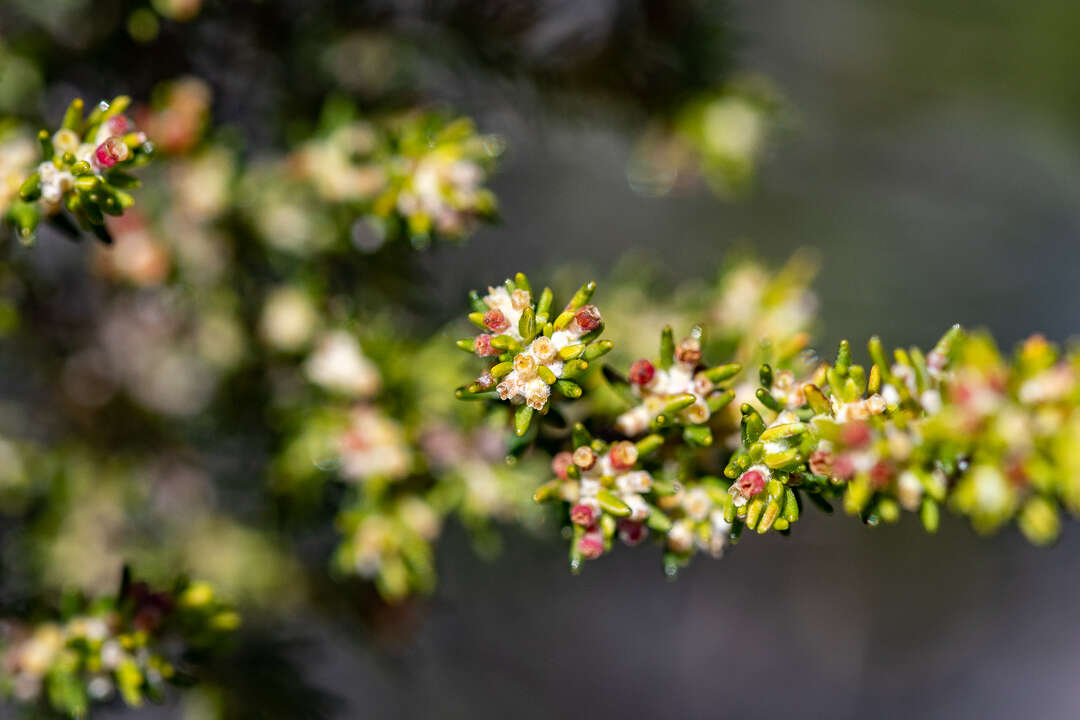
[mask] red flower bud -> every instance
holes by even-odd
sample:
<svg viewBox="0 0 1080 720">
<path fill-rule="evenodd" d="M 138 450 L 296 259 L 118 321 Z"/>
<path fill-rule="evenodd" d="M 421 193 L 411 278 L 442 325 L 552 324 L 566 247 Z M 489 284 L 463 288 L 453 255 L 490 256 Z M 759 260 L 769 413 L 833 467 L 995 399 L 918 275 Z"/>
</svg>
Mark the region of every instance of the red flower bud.
<svg viewBox="0 0 1080 720">
<path fill-rule="evenodd" d="M 110 137 L 98 146 L 95 152 L 95 157 L 99 166 L 106 168 L 110 168 L 128 158 L 130 150 L 120 137 Z"/>
<path fill-rule="evenodd" d="M 619 470 L 629 470 L 634 466 L 638 458 L 638 452 L 636 447 L 632 442 L 626 441 L 621 441 L 613 444 L 609 452 L 609 458 L 614 469 Z"/>
<path fill-rule="evenodd" d="M 493 332 L 500 333 L 509 328 L 509 322 L 502 311 L 498 309 L 492 309 L 483 315 L 483 322 L 486 327 Z"/>
<path fill-rule="evenodd" d="M 601 323 L 601 316 L 599 310 L 593 305 L 586 305 L 579 308 L 575 315 L 576 322 L 583 332 L 587 333 L 592 331 L 599 327 Z"/>
<path fill-rule="evenodd" d="M 648 529 L 643 523 L 625 519 L 621 519 L 618 523 L 618 528 L 619 536 L 623 543 L 629 546 L 633 546 L 641 543 L 648 536 Z"/>
<path fill-rule="evenodd" d="M 594 510 L 590 506 L 583 504 L 577 504 L 571 509 L 570 514 L 571 521 L 577 525 L 588 527 L 593 524 L 594 516 Z"/>
<path fill-rule="evenodd" d="M 763 491 L 766 483 L 765 475 L 761 471 L 752 469 L 743 473 L 735 482 L 735 486 L 738 492 L 748 499 Z"/>
<path fill-rule="evenodd" d="M 655 367 L 648 359 L 639 359 L 632 363 L 629 370 L 628 377 L 631 383 L 641 386 L 644 386 L 651 382 L 655 375 Z"/>
</svg>

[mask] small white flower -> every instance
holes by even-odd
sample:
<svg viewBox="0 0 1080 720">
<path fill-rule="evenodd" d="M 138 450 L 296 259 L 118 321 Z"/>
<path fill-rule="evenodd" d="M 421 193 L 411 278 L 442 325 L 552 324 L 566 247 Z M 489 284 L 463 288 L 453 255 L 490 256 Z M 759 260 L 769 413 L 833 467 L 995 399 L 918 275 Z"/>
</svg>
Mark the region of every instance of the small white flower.
<svg viewBox="0 0 1080 720">
<path fill-rule="evenodd" d="M 315 351 L 307 360 L 304 367 L 305 373 L 311 381 L 331 391 L 355 397 L 369 397 L 379 389 L 380 377 L 374 365 L 363 353 L 359 343 L 350 333 L 340 330 L 325 334 L 318 342 Z"/>
</svg>

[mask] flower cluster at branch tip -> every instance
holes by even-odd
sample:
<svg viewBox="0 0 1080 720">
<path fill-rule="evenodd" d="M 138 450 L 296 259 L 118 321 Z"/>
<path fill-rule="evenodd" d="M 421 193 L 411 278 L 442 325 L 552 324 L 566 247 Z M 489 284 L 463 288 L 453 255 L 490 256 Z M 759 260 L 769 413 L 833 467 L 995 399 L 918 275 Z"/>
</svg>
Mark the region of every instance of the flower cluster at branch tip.
<svg viewBox="0 0 1080 720">
<path fill-rule="evenodd" d="M 528 431 L 535 413 L 546 414 L 550 407 L 552 387 L 566 398 L 574 399 L 582 396 L 582 387 L 575 381 L 587 371 L 591 362 L 610 351 L 613 345 L 609 340 L 597 341 L 604 327 L 600 311 L 589 302 L 596 286 L 592 281 L 583 285 L 559 314 L 552 318 L 553 293 L 548 287 L 535 299 L 526 275 L 519 273 L 500 287 L 490 287 L 487 295 L 481 298 L 475 291 L 469 295 L 474 309 L 468 318 L 484 331 L 472 339 L 458 340 L 458 348 L 485 358 L 491 358 L 493 363 L 475 382 L 457 390 L 458 397 L 464 399 L 484 399 L 496 397 L 517 406 L 514 422 L 516 435 L 523 436 Z"/>
<path fill-rule="evenodd" d="M 713 413 L 727 406 L 735 396 L 734 390 L 722 388 L 724 383 L 737 375 L 742 369 L 738 362 L 707 368 L 701 365 L 702 351 L 702 330 L 696 326 L 689 336 L 675 344 L 671 327 L 667 327 L 662 331 L 660 354 L 657 366 L 645 358 L 635 361 L 630 367 L 627 378 L 640 404 L 620 415 L 615 422 L 616 429 L 627 437 L 635 437 L 649 430 L 656 431 L 669 426 L 682 427 L 683 438 L 691 445 L 706 447 L 712 444 L 713 438 L 708 422 Z"/>
<path fill-rule="evenodd" d="M 173 592 L 154 592 L 145 583 L 125 583 L 119 595 L 88 602 L 72 597 L 62 620 L 30 624 L 7 620 L 0 636 L 0 690 L 23 703 L 40 703 L 71 717 L 85 717 L 91 702 L 104 702 L 117 695 L 129 706 L 138 707 L 147 699 L 161 700 L 166 683 L 182 678 L 184 671 L 164 655 L 168 638 L 177 637 L 183 647 L 210 648 L 239 626 L 239 616 L 216 598 L 213 589 L 205 583 L 181 584 Z"/>
<path fill-rule="evenodd" d="M 492 170 L 494 160 L 502 153 L 502 141 L 494 135 L 478 135 L 471 119 L 461 118 L 447 123 L 434 113 L 406 117 L 393 131 L 394 158 L 388 164 L 389 177 L 387 190 L 374 202 L 374 215 L 388 220 L 395 214 L 414 246 L 424 247 L 434 238 L 459 239 L 469 233 L 477 221 L 493 218 L 498 210 L 495 195 L 483 185 Z"/>
<path fill-rule="evenodd" d="M 362 506 L 343 512 L 338 519 L 338 525 L 345 537 L 336 554 L 336 562 L 340 570 L 374 580 L 379 593 L 389 602 L 399 601 L 412 592 L 431 592 L 435 582 L 435 570 L 432 543 L 441 532 L 442 516 L 421 496 L 409 494 L 374 506 Z"/>
<path fill-rule="evenodd" d="M 415 112 L 374 122 L 354 119 L 339 125 L 324 136 L 305 143 L 288 157 L 287 168 L 293 177 L 310 184 L 319 200 L 349 208 L 354 219 L 350 232 L 354 246 L 367 251 L 377 249 L 383 242 L 403 235 L 416 247 L 427 247 L 434 239 L 459 240 L 468 235 L 479 221 L 492 219 L 498 210 L 495 195 L 484 186 L 503 147 L 498 136 L 478 134 L 472 121 L 464 117 L 448 122 L 439 112 Z M 302 209 L 290 209 L 289 225 L 297 225 Z"/>
<path fill-rule="evenodd" d="M 19 191 L 20 200 L 9 207 L 6 216 L 24 242 L 31 242 L 42 217 L 51 217 L 65 226 L 71 225 L 60 213 L 65 208 L 75 219 L 79 228 L 91 232 L 105 243 L 113 241 L 105 224 L 105 216 L 120 216 L 135 202 L 127 190 L 138 186 L 138 180 L 125 171 L 145 164 L 153 150 L 144 133 L 139 131 L 125 114 L 131 102 L 127 96 L 119 96 L 110 103 L 102 101 L 89 114 L 85 114 L 82 99 L 74 100 L 65 113 L 61 128 L 51 135 L 45 129 L 38 134 L 43 160 L 22 184 Z M 74 234 L 78 228 L 68 227 Z"/>
<path fill-rule="evenodd" d="M 616 533 L 625 544 L 635 545 L 645 539 L 650 525 L 655 524 L 655 508 L 645 499 L 654 491 L 654 479 L 650 473 L 640 468 L 639 459 L 656 449 L 662 441 L 658 436 L 650 436 L 637 443 L 622 441 L 610 444 L 592 438 L 580 423 L 573 429 L 574 450 L 557 453 L 552 462 L 552 469 L 556 477 L 536 491 L 534 498 L 537 502 L 560 500 L 568 504 L 574 534 L 571 546 L 571 566 L 575 571 L 579 569 L 583 560 L 596 558 L 610 548 Z"/>
</svg>

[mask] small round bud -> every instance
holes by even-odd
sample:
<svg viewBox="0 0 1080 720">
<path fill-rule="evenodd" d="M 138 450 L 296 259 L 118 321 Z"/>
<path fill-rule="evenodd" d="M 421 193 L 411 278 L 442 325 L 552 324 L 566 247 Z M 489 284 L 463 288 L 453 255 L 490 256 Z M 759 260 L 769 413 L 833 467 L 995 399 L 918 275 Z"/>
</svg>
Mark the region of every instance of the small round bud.
<svg viewBox="0 0 1080 720">
<path fill-rule="evenodd" d="M 542 363 L 546 363 L 550 361 L 554 358 L 556 352 L 553 344 L 550 339 L 545 336 L 541 335 L 534 340 L 530 348 L 531 353 Z"/>
<path fill-rule="evenodd" d="M 599 310 L 593 305 L 586 305 L 578 309 L 575 315 L 575 320 L 579 328 L 585 333 L 591 332 L 600 326 L 602 319 Z"/>
<path fill-rule="evenodd" d="M 638 458 L 638 452 L 634 443 L 627 441 L 621 441 L 614 444 L 610 449 L 609 456 L 613 467 L 617 470 L 629 470 L 634 466 Z"/>
<path fill-rule="evenodd" d="M 589 559 L 594 559 L 600 556 L 603 552 L 604 546 L 602 532 L 597 528 L 593 527 L 588 530 L 579 541 L 578 546 L 578 550 L 583 557 Z"/>
<path fill-rule="evenodd" d="M 655 376 L 655 367 L 648 359 L 639 359 L 632 363 L 627 376 L 631 383 L 640 386 L 644 386 L 650 383 Z"/>
<path fill-rule="evenodd" d="M 594 512 L 593 508 L 585 504 L 577 504 L 571 509 L 570 514 L 571 521 L 575 524 L 585 527 L 589 527 L 593 524 L 594 516 Z"/>
<path fill-rule="evenodd" d="M 536 363 L 532 356 L 526 353 L 519 353 L 513 360 L 514 369 L 522 379 L 531 379 L 536 373 Z"/>
<path fill-rule="evenodd" d="M 495 333 L 501 333 L 508 329 L 510 324 L 502 311 L 498 309 L 491 309 L 484 314 L 483 319 L 484 326 Z"/>
<path fill-rule="evenodd" d="M 754 469 L 750 469 L 745 472 L 735 481 L 734 486 L 737 491 L 746 498 L 750 498 L 755 496 L 763 491 L 766 483 L 766 477 L 762 471 Z"/>
<path fill-rule="evenodd" d="M 558 479 L 568 479 L 567 470 L 573 462 L 573 457 L 571 453 L 567 451 L 561 451 L 555 455 L 552 461 L 552 470 Z"/>
<path fill-rule="evenodd" d="M 129 157 L 130 150 L 121 138 L 113 136 L 107 139 L 100 145 L 96 148 L 95 157 L 98 165 L 104 168 L 110 168 Z"/>
<path fill-rule="evenodd" d="M 583 470 L 589 470 L 596 464 L 596 454 L 589 446 L 581 446 L 574 451 L 572 457 L 574 464 Z"/>
<path fill-rule="evenodd" d="M 531 303 L 531 296 L 528 291 L 521 289 L 515 289 L 511 295 L 511 305 L 516 310 L 522 310 Z"/>
<path fill-rule="evenodd" d="M 491 346 L 491 340 L 492 336 L 488 334 L 479 334 L 474 341 L 474 353 L 481 357 L 485 357 L 494 356 L 500 354 L 499 350 Z"/>
<path fill-rule="evenodd" d="M 700 361 L 702 355 L 700 339 L 693 337 L 689 337 L 682 340 L 677 346 L 675 350 L 675 357 L 678 362 L 693 366 L 696 366 Z"/>
</svg>

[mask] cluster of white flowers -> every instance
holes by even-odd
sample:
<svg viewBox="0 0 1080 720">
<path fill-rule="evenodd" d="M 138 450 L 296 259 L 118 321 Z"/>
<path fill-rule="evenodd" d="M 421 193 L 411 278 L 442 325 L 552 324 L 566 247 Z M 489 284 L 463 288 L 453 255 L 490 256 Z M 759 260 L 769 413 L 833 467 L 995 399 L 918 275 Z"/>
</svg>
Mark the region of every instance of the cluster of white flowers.
<svg viewBox="0 0 1080 720">
<path fill-rule="evenodd" d="M 544 378 L 548 373 L 556 379 L 561 379 L 565 363 L 559 352 L 580 341 L 581 337 L 599 326 L 599 314 L 594 306 L 585 305 L 576 312 L 572 321 L 563 329 L 554 331 L 551 336 L 539 335 L 514 356 L 512 370 L 495 386 L 500 399 L 517 403 L 524 402 L 535 410 L 543 410 L 550 396 L 550 383 Z M 483 302 L 491 309 L 484 315 L 484 325 L 495 335 L 509 336 L 520 343 L 524 339 L 519 329 L 522 312 L 533 303 L 529 290 L 516 289 L 511 293 L 504 287 L 491 287 Z M 490 347 L 491 337 L 479 336 L 477 343 L 478 347 Z M 539 368 L 546 368 L 547 374 Z"/>
<path fill-rule="evenodd" d="M 74 130 L 62 128 L 54 133 L 51 140 L 55 152 L 60 156 L 70 153 L 78 163 L 84 161 L 95 175 L 102 177 L 104 172 L 129 159 L 132 153 L 130 145 L 141 145 L 147 141 L 145 133 L 135 130 L 133 123 L 125 115 L 117 114 L 102 122 L 93 135 L 82 139 Z M 41 183 L 41 201 L 47 213 L 59 212 L 64 197 L 75 187 L 75 176 L 71 167 L 63 163 L 57 163 L 55 157 L 45 159 L 37 168 Z"/>
<path fill-rule="evenodd" d="M 712 415 L 707 399 L 716 388 L 716 384 L 705 370 L 699 370 L 701 355 L 701 343 L 698 337 L 692 336 L 685 339 L 675 348 L 672 363 L 665 362 L 658 368 L 647 359 L 636 360 L 631 366 L 628 377 L 635 395 L 641 399 L 641 404 L 621 414 L 616 421 L 616 429 L 628 437 L 635 437 L 645 432 L 654 418 L 666 411 L 670 412 L 673 404 L 680 407 L 674 411 L 679 422 L 698 425 L 706 423 Z"/>
<path fill-rule="evenodd" d="M 688 489 L 680 488 L 676 494 L 661 499 L 660 506 L 667 510 L 678 508 L 684 516 L 674 521 L 667 535 L 667 546 L 673 553 L 687 554 L 696 547 L 716 558 L 721 558 L 728 543 L 732 524 L 725 518 L 723 498 L 716 498 L 716 493 L 723 493 L 722 489 L 700 485 Z"/>
<path fill-rule="evenodd" d="M 472 159 L 461 157 L 454 147 L 435 150 L 414 160 L 406 172 L 407 179 L 402 186 L 397 197 L 397 209 L 405 217 L 423 215 L 430 218 L 433 225 L 438 232 L 448 236 L 459 236 L 466 230 L 477 208 L 481 206 L 488 196 L 482 192 L 487 173 L 481 165 Z"/>
<path fill-rule="evenodd" d="M 582 392 L 581 386 L 572 381 L 589 368 L 589 362 L 608 352 L 613 345 L 608 341 L 595 342 L 604 327 L 600 311 L 588 302 L 596 286 L 592 282 L 581 287 L 558 317 L 551 319 L 552 292 L 545 288 L 538 300 L 534 298 L 524 275 L 518 274 L 514 280 L 508 280 L 504 286 L 489 288 L 485 297 L 472 293 L 474 311 L 468 318 L 485 331 L 471 339 L 458 341 L 458 347 L 483 358 L 495 358 L 495 362 L 471 385 L 460 390 L 459 394 L 473 395 L 493 391 L 500 399 L 520 406 L 514 422 L 519 436 L 527 430 L 533 412 L 547 413 L 553 387 L 569 398 L 579 397 Z"/>
</svg>

